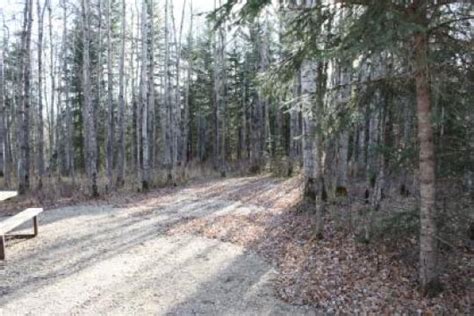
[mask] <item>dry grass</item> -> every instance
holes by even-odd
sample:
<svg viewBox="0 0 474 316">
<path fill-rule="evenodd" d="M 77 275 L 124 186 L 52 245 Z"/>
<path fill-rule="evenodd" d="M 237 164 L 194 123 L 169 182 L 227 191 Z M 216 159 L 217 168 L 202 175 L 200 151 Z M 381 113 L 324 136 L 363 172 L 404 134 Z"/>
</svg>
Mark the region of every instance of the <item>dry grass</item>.
<svg viewBox="0 0 474 316">
<path fill-rule="evenodd" d="M 92 200 L 89 191 L 89 183 L 87 178 L 84 174 L 77 175 L 74 179 L 70 177 L 50 176 L 44 177 L 41 189 L 38 185 L 38 180 L 35 176 L 31 182 L 31 191 L 25 195 L 16 197 L 1 203 L 0 216 L 5 215 L 12 215 L 26 208 L 34 206 L 39 206 L 48 209 L 89 202 L 99 202 L 120 201 L 124 199 L 139 199 L 138 193 L 140 193 L 141 184 L 137 175 L 128 173 L 122 187 L 114 187 L 111 191 L 108 187 L 108 179 L 103 175 L 98 178 L 99 197 Z M 185 167 L 177 170 L 174 181 L 170 181 L 167 170 L 155 170 L 151 176 L 152 180 L 151 190 L 158 188 L 178 186 L 183 185 L 192 180 L 216 178 L 220 175 L 208 164 L 201 164 L 192 162 Z M 0 187 L 4 190 L 11 190 L 17 187 L 16 180 L 12 179 L 9 186 L 4 185 L 3 178 L 0 181 Z"/>
</svg>

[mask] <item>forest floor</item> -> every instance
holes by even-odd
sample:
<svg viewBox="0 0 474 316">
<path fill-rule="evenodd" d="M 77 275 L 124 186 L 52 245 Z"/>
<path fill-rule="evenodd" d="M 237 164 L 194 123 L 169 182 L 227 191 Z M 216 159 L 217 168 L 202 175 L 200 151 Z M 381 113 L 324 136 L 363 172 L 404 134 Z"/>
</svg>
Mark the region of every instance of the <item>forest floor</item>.
<svg viewBox="0 0 474 316">
<path fill-rule="evenodd" d="M 182 187 L 160 189 L 146 194 L 129 196 L 125 195 L 46 211 L 40 219 L 40 236 L 27 240 L 7 240 L 7 261 L 0 263 L 0 315 L 37 314 L 173 314 L 252 315 L 258 314 L 287 315 L 310 315 L 322 312 L 422 313 L 470 314 L 472 296 L 465 285 L 466 271 L 461 270 L 450 275 L 442 295 L 432 299 L 423 299 L 415 288 L 416 267 L 394 253 L 357 243 L 352 236 L 338 233 L 330 220 L 326 226 L 324 241 L 313 239 L 313 215 L 295 211 L 300 201 L 300 182 L 297 178 L 282 179 L 261 176 L 197 181 Z"/>
</svg>

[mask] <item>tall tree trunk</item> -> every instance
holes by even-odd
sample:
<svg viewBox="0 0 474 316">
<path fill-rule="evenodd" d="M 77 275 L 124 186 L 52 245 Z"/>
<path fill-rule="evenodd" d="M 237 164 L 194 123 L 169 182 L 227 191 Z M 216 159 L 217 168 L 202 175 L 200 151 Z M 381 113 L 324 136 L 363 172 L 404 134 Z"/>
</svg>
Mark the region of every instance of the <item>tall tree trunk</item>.
<svg viewBox="0 0 474 316">
<path fill-rule="evenodd" d="M 63 46 L 62 50 L 63 73 L 64 78 L 63 79 L 64 84 L 63 89 L 65 96 L 66 120 L 65 150 L 66 162 L 66 171 L 68 176 L 72 176 L 73 182 L 75 182 L 75 163 L 73 141 L 73 130 L 74 130 L 71 106 L 71 103 L 69 97 L 69 81 L 68 62 L 67 58 L 68 44 L 67 45 L 68 38 L 67 15 L 67 0 L 63 0 L 62 4 L 63 8 Z"/>
<path fill-rule="evenodd" d="M 101 139 L 102 131 L 98 119 L 101 109 L 103 109 L 103 89 L 105 85 L 103 70 L 103 3 L 106 2 L 102 0 L 98 2 L 98 8 L 97 17 L 98 21 L 97 30 L 98 35 L 94 36 L 90 38 L 92 44 L 97 36 L 97 46 L 96 50 L 97 58 L 97 63 L 94 67 L 90 69 L 91 76 L 94 77 L 95 74 L 97 82 L 95 86 L 91 86 L 91 93 L 95 91 L 96 93 L 96 100 L 90 99 L 97 104 L 93 107 L 94 113 L 93 115 L 94 119 L 94 124 L 97 135 L 96 147 L 97 156 L 97 160 L 96 165 L 99 172 L 101 164 L 100 158 L 101 154 Z M 92 31 L 92 23 L 91 25 L 91 33 Z M 105 147 L 105 154 L 107 154 Z M 91 58 L 93 56 L 91 53 Z"/>
<path fill-rule="evenodd" d="M 155 108 L 155 82 L 154 78 L 155 72 L 155 44 L 154 21 L 155 17 L 154 12 L 154 4 L 153 0 L 148 0 L 149 11 L 149 20 L 147 29 L 149 33 L 147 36 L 149 42 L 148 53 L 148 72 L 147 109 L 147 129 L 146 131 L 148 136 L 147 153 L 148 166 L 150 175 L 148 176 L 152 178 L 154 169 L 151 167 L 154 166 L 155 136 L 154 132 Z"/>
<path fill-rule="evenodd" d="M 465 189 L 469 194 L 472 200 L 474 200 L 474 115 L 470 115 L 470 120 L 468 123 L 467 135 L 469 140 L 466 161 L 468 162 L 465 167 Z"/>
<path fill-rule="evenodd" d="M 292 165 L 291 167 L 292 169 L 298 165 L 300 161 L 301 133 L 301 123 L 300 125 L 301 108 L 298 101 L 295 102 L 294 101 L 290 110 L 290 144 L 289 155 Z M 292 95 L 294 99 L 298 100 L 300 97 L 301 86 L 300 81 L 301 77 L 298 73 L 294 80 L 293 89 Z"/>
<path fill-rule="evenodd" d="M 138 50 L 135 44 L 138 37 L 140 27 L 139 20 L 139 12 L 137 7 L 136 9 L 137 19 L 137 23 L 134 23 L 135 11 L 136 10 L 132 10 L 131 20 L 132 30 L 131 47 L 130 62 L 131 72 L 132 100 L 131 98 L 132 106 L 132 140 L 133 148 L 132 155 L 134 163 L 137 181 L 140 181 L 140 169 L 141 171 L 140 158 L 141 145 L 140 138 L 140 108 L 138 104 L 138 99 L 136 93 L 137 88 L 136 83 L 136 72 L 139 72 L 139 58 Z M 135 30 L 136 29 L 137 34 L 135 37 Z"/>
<path fill-rule="evenodd" d="M 323 69 L 323 65 L 307 60 L 303 63 L 301 71 L 301 87 L 302 101 L 303 129 L 303 162 L 304 184 L 304 199 L 309 203 L 315 205 L 316 227 L 315 234 L 317 238 L 323 238 L 323 225 L 324 221 L 323 217 L 325 204 L 323 193 L 324 185 L 322 167 L 322 159 L 323 155 L 322 148 L 323 143 L 318 128 L 318 122 L 316 118 L 316 113 L 322 111 L 322 104 L 323 100 L 322 95 L 322 88 L 325 83 L 322 75 Z"/>
<path fill-rule="evenodd" d="M 185 100 L 183 120 L 183 137 L 182 142 L 183 164 L 183 169 L 186 170 L 186 165 L 188 161 L 188 150 L 190 129 L 189 122 L 189 116 L 191 101 L 191 93 L 190 89 L 191 85 L 193 66 L 193 59 L 188 57 L 189 58 L 187 68 L 187 75 L 185 89 Z M 193 47 L 193 11 L 192 0 L 191 0 L 189 5 L 190 9 L 190 22 L 188 34 L 188 50 L 192 51 Z"/>
<path fill-rule="evenodd" d="M 316 127 L 316 94 L 322 92 L 317 90 L 317 80 L 323 80 L 317 77 L 319 65 L 315 62 L 310 60 L 304 60 L 300 70 L 302 114 L 303 118 L 302 133 L 302 139 L 304 186 L 304 198 L 306 201 L 313 202 L 317 200 L 318 190 L 319 163 L 317 143 L 319 142 L 319 136 Z M 315 7 L 315 0 L 307 0 L 300 5 L 307 9 Z"/>
<path fill-rule="evenodd" d="M 6 131 L 5 125 L 7 118 L 6 119 L 5 98 L 5 93 L 6 89 L 5 88 L 6 82 L 4 72 L 4 62 L 6 46 L 3 46 L 0 56 L 0 177 L 5 177 L 6 169 L 5 159 L 5 155 L 6 149 L 5 150 L 6 136 Z"/>
<path fill-rule="evenodd" d="M 2 165 L 0 170 L 4 178 L 4 187 L 8 189 L 10 185 L 11 167 L 10 169 L 11 164 L 10 159 L 11 156 L 9 136 L 10 124 L 9 114 L 12 113 L 6 107 L 5 99 L 6 99 L 8 90 L 5 75 L 5 67 L 6 51 L 8 48 L 9 31 L 8 33 L 5 23 L 5 20 L 3 20 L 3 25 L 4 29 L 3 36 L 4 34 L 3 41 L 2 53 L 0 56 L 1 63 L 0 64 L 0 71 L 1 75 L 0 84 L 0 112 L 0 145 L 2 153 L 1 160 Z"/>
<path fill-rule="evenodd" d="M 221 82 L 219 95 L 221 96 L 220 101 L 220 122 L 221 136 L 219 150 L 219 160 L 220 170 L 221 176 L 226 176 L 226 136 L 227 124 L 226 120 L 227 110 L 227 86 L 226 63 L 226 33 L 225 24 L 219 29 L 220 45 L 219 43 L 220 74 L 220 78 Z M 222 0 L 219 0 L 219 6 L 223 5 L 222 4 Z"/>
<path fill-rule="evenodd" d="M 30 63 L 32 16 L 32 0 L 25 0 L 24 16 L 24 20 L 21 39 L 21 56 L 20 60 L 22 89 L 20 98 L 21 98 L 18 121 L 17 123 L 20 130 L 18 135 L 20 154 L 18 162 L 18 190 L 19 194 L 24 194 L 30 189 L 30 152 L 29 143 L 30 133 L 29 129 L 30 103 L 30 82 L 31 78 Z"/>
<path fill-rule="evenodd" d="M 168 172 L 168 180 L 171 181 L 174 177 L 174 163 L 173 142 L 174 136 L 173 123 L 173 105 L 171 101 L 171 95 L 172 89 L 170 81 L 170 46 L 169 41 L 170 37 L 169 24 L 169 0 L 165 0 L 165 7 L 164 44 L 164 86 L 164 105 L 162 115 L 162 130 L 164 149 L 164 165 Z"/>
<path fill-rule="evenodd" d="M 338 144 L 339 142 L 338 151 L 338 157 L 337 162 L 338 160 L 337 181 L 337 187 L 342 189 L 343 188 L 347 190 L 348 184 L 348 162 L 349 140 L 349 130 L 344 130 L 339 137 Z"/>
<path fill-rule="evenodd" d="M 262 128 L 262 148 L 264 156 L 264 163 L 268 164 L 272 154 L 272 138 L 270 124 L 270 100 L 262 93 L 260 97 L 262 98 L 263 111 Z M 261 37 L 260 58 L 260 72 L 263 74 L 268 70 L 270 62 L 270 48 L 269 39 L 271 36 L 268 29 L 269 27 L 268 16 L 266 15 L 263 24 L 262 22 L 263 32 Z"/>
<path fill-rule="evenodd" d="M 175 135 L 175 138 L 173 142 L 176 152 L 176 159 L 179 164 L 182 165 L 184 161 L 183 160 L 184 153 L 182 151 L 183 147 L 178 145 L 183 142 L 183 137 L 184 131 L 182 131 L 183 117 L 182 119 L 183 114 L 181 110 L 181 67 L 182 35 L 184 23 L 186 4 L 186 0 L 184 0 L 181 15 L 179 30 L 176 29 L 176 25 L 175 21 L 173 5 L 171 5 L 173 30 L 176 53 L 175 68 L 176 72 L 175 77 L 176 84 L 174 98 L 173 102 L 176 113 L 174 116 L 175 118 L 175 125 L 173 126 Z"/>
<path fill-rule="evenodd" d="M 357 146 L 358 150 L 357 163 L 357 175 L 360 176 L 364 174 L 365 174 L 365 169 L 364 167 L 367 162 L 367 160 L 366 131 L 367 131 L 366 124 L 365 114 L 363 113 L 362 121 L 360 124 L 358 134 L 358 141 Z"/>
<path fill-rule="evenodd" d="M 52 6 L 51 1 L 48 0 L 47 6 L 49 23 L 48 27 L 49 31 L 49 39 L 50 61 L 50 88 L 51 86 L 50 95 L 50 128 L 49 135 L 50 157 L 50 172 L 54 172 L 53 171 L 57 164 L 57 154 L 56 150 L 57 148 L 55 134 L 55 119 L 56 119 L 54 106 L 55 106 L 55 89 L 54 53 L 53 36 L 52 13 Z"/>
<path fill-rule="evenodd" d="M 150 185 L 149 172 L 149 151 L 148 128 L 148 72 L 148 31 L 148 18 L 149 20 L 148 11 L 147 0 L 142 0 L 141 41 L 142 42 L 141 51 L 140 90 L 140 102 L 142 121 L 141 129 L 142 149 L 141 180 L 141 186 L 142 190 L 148 190 Z"/>
<path fill-rule="evenodd" d="M 108 187 L 111 191 L 114 185 L 113 181 L 114 147 L 114 111 L 113 88 L 112 58 L 112 33 L 111 16 L 111 0 L 107 0 L 106 16 L 107 30 L 107 100 L 108 104 L 107 127 L 106 166 L 107 175 L 108 181 Z"/>
<path fill-rule="evenodd" d="M 225 177 L 225 111 L 225 84 L 225 37 L 224 29 L 221 25 L 216 31 L 217 35 L 214 42 L 214 53 L 215 57 L 214 68 L 214 92 L 215 138 L 214 151 L 215 165 L 216 169 L 220 171 L 221 175 Z M 216 1 L 214 1 L 214 7 L 217 7 Z M 219 8 L 222 2 L 219 0 Z"/>
<path fill-rule="evenodd" d="M 37 138 L 37 163 L 36 161 L 38 172 L 38 187 L 41 188 L 44 174 L 44 137 L 43 132 L 44 128 L 43 119 L 43 65 L 42 61 L 43 55 L 43 25 L 46 2 L 42 9 L 39 0 L 37 2 L 38 28 L 38 41 L 37 45 L 38 71 L 38 107 Z"/>
<path fill-rule="evenodd" d="M 97 141 L 95 119 L 95 112 L 92 102 L 91 96 L 90 73 L 90 21 L 89 0 L 82 0 L 82 30 L 83 50 L 82 81 L 84 102 L 83 103 L 83 120 L 85 124 L 84 129 L 84 141 L 86 149 L 85 156 L 86 168 L 89 180 L 90 188 L 90 192 L 92 196 L 98 196 L 98 192 L 97 179 L 98 175 L 97 160 Z"/>
<path fill-rule="evenodd" d="M 248 155 L 248 153 L 245 155 L 247 147 L 247 103 L 246 74 L 245 68 L 246 64 L 244 62 L 241 81 L 241 95 L 240 122 L 239 137 L 239 141 L 238 160 L 242 159 Z"/>
<path fill-rule="evenodd" d="M 126 27 L 126 0 L 122 0 L 121 34 L 121 49 L 119 69 L 119 110 L 118 125 L 119 135 L 118 144 L 117 175 L 117 186 L 124 186 L 125 168 L 125 95 L 124 78 L 125 56 Z"/>
<path fill-rule="evenodd" d="M 435 165 L 432 122 L 431 117 L 431 98 L 429 76 L 428 51 L 428 42 L 427 35 L 423 33 L 417 33 L 415 36 L 415 55 L 416 71 L 415 76 L 418 125 L 419 159 L 420 194 L 420 278 L 422 289 L 425 294 L 432 294 L 436 291 L 438 286 L 437 251 L 435 215 Z"/>
<path fill-rule="evenodd" d="M 302 66 L 301 73 L 301 85 L 303 121 L 303 135 L 302 139 L 303 143 L 303 160 L 304 182 L 304 198 L 312 203 L 315 199 L 317 194 L 317 174 L 318 164 L 316 142 L 316 133 L 315 102 L 317 71 L 317 64 L 311 61 L 305 61 Z"/>
<path fill-rule="evenodd" d="M 343 191 L 347 191 L 348 181 L 348 166 L 349 144 L 349 137 L 350 139 L 349 129 L 346 123 L 349 119 L 346 117 L 341 117 L 341 121 L 340 123 L 341 129 L 338 141 L 337 163 L 337 172 L 336 187 Z M 346 111 L 351 98 L 351 88 L 350 84 L 351 78 L 351 70 L 350 66 L 340 60 L 336 60 L 335 70 L 337 79 L 334 85 L 336 89 L 336 105 Z"/>
</svg>

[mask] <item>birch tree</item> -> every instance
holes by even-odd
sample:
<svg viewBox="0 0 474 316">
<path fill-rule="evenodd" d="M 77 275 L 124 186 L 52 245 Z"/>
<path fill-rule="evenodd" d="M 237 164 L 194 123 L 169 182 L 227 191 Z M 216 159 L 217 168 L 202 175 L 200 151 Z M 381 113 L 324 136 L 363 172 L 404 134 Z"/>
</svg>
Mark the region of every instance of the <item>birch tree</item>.
<svg viewBox="0 0 474 316">
<path fill-rule="evenodd" d="M 326 84 L 323 78 L 323 66 L 321 62 L 317 62 L 307 59 L 302 62 L 301 69 L 301 96 L 303 121 L 302 128 L 302 140 L 304 183 L 304 196 L 310 201 L 314 201 L 316 212 L 316 222 L 317 222 L 315 234 L 319 238 L 323 238 L 323 223 L 324 203 L 323 198 L 324 186 L 322 164 L 322 143 L 320 131 L 321 125 L 322 105 L 324 93 L 323 88 Z M 314 8 L 317 4 L 313 1 L 307 1 L 304 8 Z"/>
<path fill-rule="evenodd" d="M 3 31 L 2 46 L 0 58 L 0 171 L 4 179 L 4 187 L 8 188 L 10 185 L 10 175 L 11 173 L 9 151 L 10 146 L 9 137 L 9 112 L 6 105 L 7 89 L 7 81 L 5 74 L 6 65 L 5 65 L 7 54 L 9 38 L 9 30 L 5 22 L 5 17 L 2 13 L 2 22 Z"/>
<path fill-rule="evenodd" d="M 149 149 L 148 128 L 148 92 L 149 87 L 148 82 L 149 78 L 148 71 L 148 64 L 149 60 L 148 51 L 148 26 L 149 21 L 147 0 L 142 0 L 141 17 L 141 62 L 139 91 L 139 100 L 141 111 L 141 130 L 142 152 L 141 177 L 141 188 L 145 191 L 149 189 L 150 181 Z"/>
<path fill-rule="evenodd" d="M 170 79 L 170 46 L 169 41 L 170 37 L 169 16 L 169 0 L 165 0 L 164 35 L 164 97 L 162 117 L 163 141 L 165 145 L 164 154 L 164 164 L 166 169 L 168 169 L 168 180 L 172 180 L 175 177 L 174 140 L 175 129 L 173 124 L 174 116 L 171 98 L 172 89 Z"/>
</svg>

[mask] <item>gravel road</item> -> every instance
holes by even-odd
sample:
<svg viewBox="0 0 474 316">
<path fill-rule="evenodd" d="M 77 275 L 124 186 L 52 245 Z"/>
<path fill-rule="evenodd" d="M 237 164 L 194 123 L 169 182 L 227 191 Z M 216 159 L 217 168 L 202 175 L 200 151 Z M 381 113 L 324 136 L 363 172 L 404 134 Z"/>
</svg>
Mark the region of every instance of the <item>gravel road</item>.
<svg viewBox="0 0 474 316">
<path fill-rule="evenodd" d="M 208 186 L 222 186 L 231 187 L 236 184 L 243 188 L 250 178 L 240 178 L 194 184 L 162 194 L 124 205 L 86 205 L 56 209 L 43 213 L 40 219 L 40 233 L 37 238 L 25 240 L 12 239 L 7 241 L 7 261 L 0 263 L 0 315 L 220 315 L 312 315 L 311 311 L 304 307 L 286 304 L 275 297 L 272 288 L 272 280 L 277 272 L 254 253 L 236 245 L 190 235 L 169 235 L 165 233 L 175 225 L 192 218 L 265 211 L 263 208 L 239 202 L 204 196 L 200 192 Z"/>
</svg>

